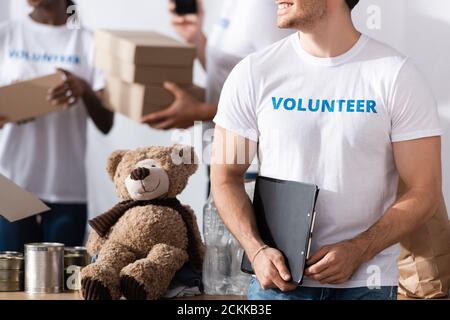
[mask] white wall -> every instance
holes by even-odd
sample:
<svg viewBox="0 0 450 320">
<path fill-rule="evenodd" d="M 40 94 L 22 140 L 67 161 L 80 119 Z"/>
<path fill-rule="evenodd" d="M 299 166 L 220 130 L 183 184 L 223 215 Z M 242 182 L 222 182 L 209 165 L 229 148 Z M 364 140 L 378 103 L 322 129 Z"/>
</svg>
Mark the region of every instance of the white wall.
<svg viewBox="0 0 450 320">
<path fill-rule="evenodd" d="M 409 56 L 413 57 L 432 85 L 439 104 L 443 127 L 446 132 L 443 142 L 444 188 L 447 203 L 450 203 L 450 143 L 448 136 L 450 129 L 450 45 L 450 0 L 362 0 L 354 14 L 355 22 L 362 31 L 395 47 Z M 110 136 L 104 137 L 91 128 L 89 134 L 90 142 L 88 156 L 90 197 L 92 214 L 96 214 L 108 208 L 116 201 L 112 185 L 108 180 L 104 168 L 107 155 L 115 149 L 157 144 L 171 144 L 171 133 L 159 132 L 137 125 L 120 116 Z M 175 36 L 170 27 L 166 6 L 166 0 L 94 0 L 77 0 L 84 24 L 90 28 L 154 29 Z M 193 205 L 196 211 L 200 214 L 206 191 L 206 175 L 203 167 L 192 180 L 181 200 Z M 374 5 L 381 9 L 381 29 L 368 28 L 367 21 L 373 15 L 366 13 L 369 6 L 372 10 Z M 206 9 L 208 15 L 206 31 L 217 15 L 221 0 L 205 0 Z M 23 15 L 27 10 L 25 0 L 10 1 L 10 13 L 13 17 Z M 6 15 L 8 0 L 0 0 L 0 21 Z M 196 81 L 202 83 L 204 78 L 200 71 L 196 73 Z"/>
</svg>

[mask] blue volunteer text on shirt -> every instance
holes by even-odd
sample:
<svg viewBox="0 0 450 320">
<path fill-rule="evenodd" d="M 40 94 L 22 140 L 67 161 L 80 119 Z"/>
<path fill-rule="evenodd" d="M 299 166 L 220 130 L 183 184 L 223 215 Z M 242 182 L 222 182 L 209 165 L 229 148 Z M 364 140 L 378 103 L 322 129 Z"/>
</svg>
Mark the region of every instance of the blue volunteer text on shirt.
<svg viewBox="0 0 450 320">
<path fill-rule="evenodd" d="M 54 54 L 50 53 L 31 53 L 26 50 L 19 50 L 13 49 L 9 51 L 9 58 L 16 60 L 22 60 L 34 62 L 39 63 L 63 63 L 76 65 L 80 64 L 81 58 L 77 55 Z"/>
<path fill-rule="evenodd" d="M 342 99 L 338 100 L 316 99 L 300 99 L 277 97 L 272 97 L 272 101 L 274 110 L 279 110 L 307 112 L 321 112 L 323 113 L 328 112 L 332 113 L 336 112 L 343 113 L 377 113 L 376 106 L 377 108 L 376 101 L 372 100 L 368 100 Z"/>
</svg>

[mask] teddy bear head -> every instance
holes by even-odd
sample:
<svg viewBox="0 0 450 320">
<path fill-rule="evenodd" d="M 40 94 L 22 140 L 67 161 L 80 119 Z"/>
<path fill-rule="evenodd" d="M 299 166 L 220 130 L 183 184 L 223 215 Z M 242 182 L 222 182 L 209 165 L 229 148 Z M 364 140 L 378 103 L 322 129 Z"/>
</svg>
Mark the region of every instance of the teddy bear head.
<svg viewBox="0 0 450 320">
<path fill-rule="evenodd" d="M 108 159 L 107 170 L 116 187 L 117 192 L 120 198 L 124 200 L 136 200 L 138 201 L 151 200 L 162 198 L 174 198 L 183 191 L 187 184 L 189 177 L 194 174 L 197 169 L 197 159 L 193 147 L 179 145 L 175 145 L 171 147 L 150 147 L 133 150 L 122 150 L 114 152 Z"/>
</svg>

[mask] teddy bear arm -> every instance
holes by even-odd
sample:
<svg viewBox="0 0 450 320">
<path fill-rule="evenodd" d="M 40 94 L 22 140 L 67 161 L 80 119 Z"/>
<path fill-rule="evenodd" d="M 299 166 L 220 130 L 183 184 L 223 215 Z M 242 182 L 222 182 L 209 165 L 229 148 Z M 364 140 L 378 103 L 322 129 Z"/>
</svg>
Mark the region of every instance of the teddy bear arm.
<svg viewBox="0 0 450 320">
<path fill-rule="evenodd" d="M 98 233 L 93 230 L 89 233 L 88 239 L 86 243 L 86 249 L 90 256 L 95 256 L 99 253 L 106 242 L 107 241 L 107 237 L 102 237 L 97 234 Z"/>
<path fill-rule="evenodd" d="M 139 296 L 145 296 L 146 299 L 152 300 L 159 299 L 167 290 L 176 273 L 189 259 L 188 253 L 184 250 L 165 244 L 157 244 L 150 251 L 146 258 L 137 261 L 122 269 L 121 274 L 122 283 L 126 279 L 132 279 L 140 288 L 143 294 Z M 123 286 L 123 293 L 125 297 L 132 298 L 137 296 L 133 286 Z"/>
</svg>

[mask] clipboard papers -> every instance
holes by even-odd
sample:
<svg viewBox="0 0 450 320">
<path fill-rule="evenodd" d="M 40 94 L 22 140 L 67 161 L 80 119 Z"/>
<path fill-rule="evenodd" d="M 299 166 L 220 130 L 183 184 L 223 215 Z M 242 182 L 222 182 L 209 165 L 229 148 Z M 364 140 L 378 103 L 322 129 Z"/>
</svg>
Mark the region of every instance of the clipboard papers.
<svg viewBox="0 0 450 320">
<path fill-rule="evenodd" d="M 0 215 L 7 219 L 8 221 L 13 222 L 50 210 L 43 202 L 30 193 L 24 190 L 5 177 L 0 174 Z"/>
<path fill-rule="evenodd" d="M 306 260 L 308 259 L 310 252 L 311 241 L 316 214 L 315 210 L 319 189 L 316 185 L 280 180 L 264 177 L 258 177 L 256 183 L 253 205 L 259 232 L 264 242 L 271 247 L 276 248 L 282 252 L 285 257 L 286 263 L 292 275 L 292 279 L 300 285 L 302 283 Z M 242 272 L 254 274 L 249 258 L 244 254 L 241 266 Z"/>
</svg>

